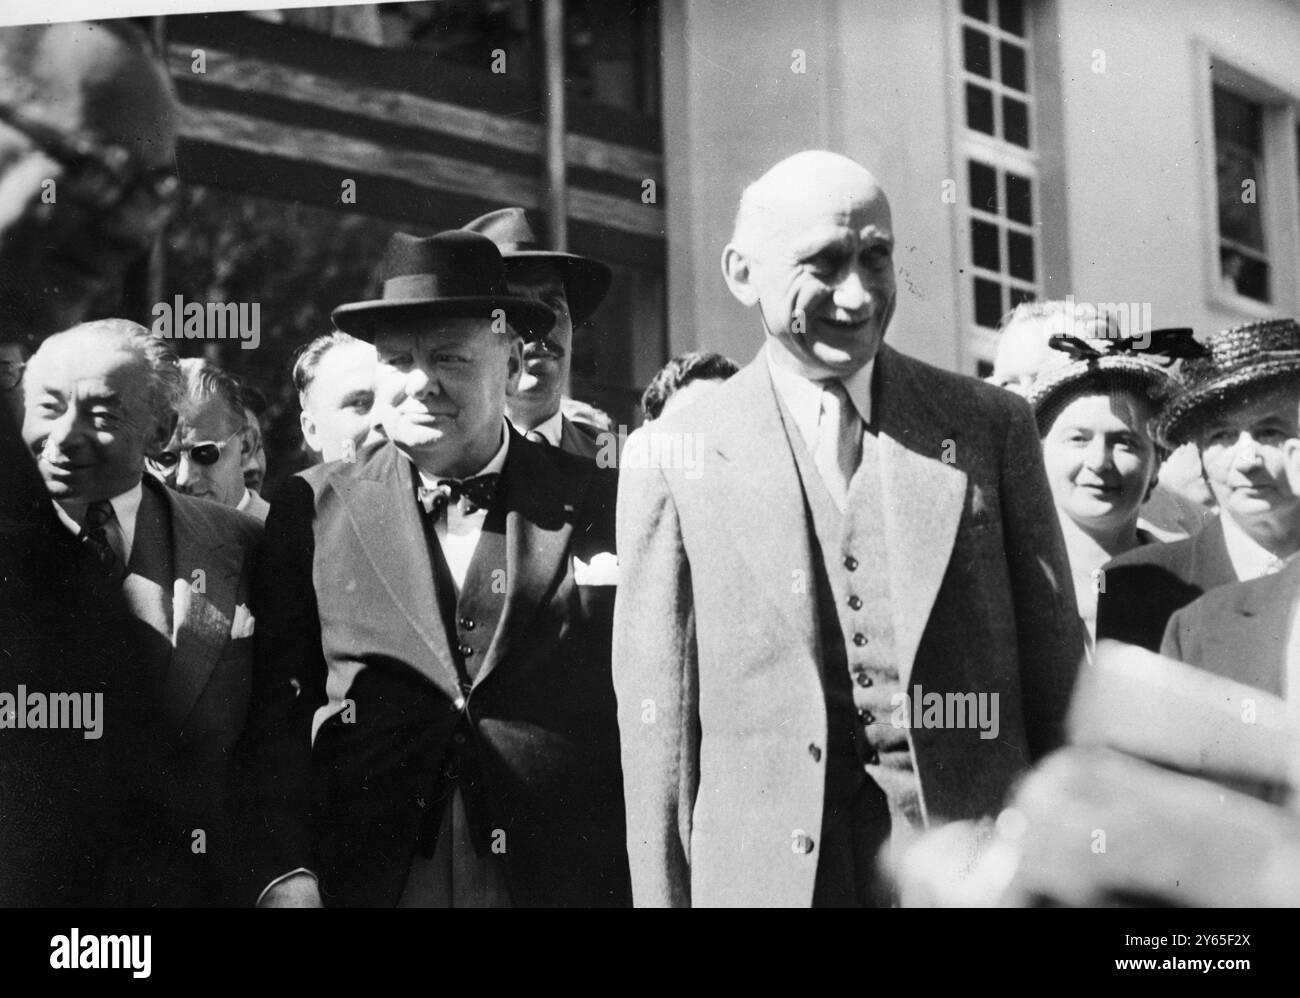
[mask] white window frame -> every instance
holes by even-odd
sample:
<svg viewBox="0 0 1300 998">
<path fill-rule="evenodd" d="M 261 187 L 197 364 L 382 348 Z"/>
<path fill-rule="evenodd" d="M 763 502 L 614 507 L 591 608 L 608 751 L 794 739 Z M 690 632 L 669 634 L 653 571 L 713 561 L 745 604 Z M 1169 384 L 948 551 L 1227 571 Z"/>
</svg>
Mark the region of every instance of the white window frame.
<svg viewBox="0 0 1300 998">
<path fill-rule="evenodd" d="M 1209 306 L 1240 315 L 1244 321 L 1300 314 L 1300 154 L 1296 135 L 1300 124 L 1300 95 L 1273 81 L 1237 68 L 1242 63 L 1216 46 L 1199 40 L 1194 41 L 1197 94 L 1202 153 L 1201 170 L 1203 185 L 1206 299 Z M 1218 188 L 1213 103 L 1213 92 L 1216 86 L 1262 106 L 1262 176 L 1255 192 L 1261 208 L 1266 257 L 1270 268 L 1270 302 L 1262 302 L 1239 293 L 1224 284 L 1221 274 Z"/>
<path fill-rule="evenodd" d="M 1036 299 L 1042 297 L 1044 285 L 1042 200 L 1036 84 L 1036 3 L 1024 1 L 1025 36 L 1005 32 L 1001 28 L 966 16 L 961 8 L 961 0 L 949 0 L 949 51 L 954 81 L 950 111 L 955 133 L 953 175 L 957 180 L 957 201 L 954 226 L 959 264 L 956 300 L 961 311 L 959 355 L 962 368 L 973 374 L 979 362 L 993 363 L 999 338 L 996 330 L 983 328 L 975 323 L 974 278 L 984 277 L 1010 287 L 1031 291 Z M 983 86 L 994 94 L 994 132 L 1002 132 L 1002 98 L 1009 95 L 1027 106 L 1030 147 L 1026 149 L 1000 138 L 967 127 L 965 96 L 967 82 Z M 993 215 L 970 205 L 969 162 L 972 158 L 998 171 L 999 214 Z M 971 240 L 973 219 L 989 221 L 998 226 L 1001 271 L 991 271 L 974 264 Z M 963 28 L 974 26 L 992 37 L 992 80 L 966 70 L 964 62 Z M 1011 276 L 1006 241 L 1002 231 L 1022 232 L 1033 240 L 1035 281 L 1027 282 Z M 1000 55 L 997 44 L 1008 39 L 1024 47 L 1026 58 L 1026 94 L 1008 87 L 1000 81 Z M 1032 224 L 1027 226 L 1008 217 L 1004 175 L 1008 170 L 1030 180 Z M 992 9 L 998 0 L 989 0 Z"/>
</svg>

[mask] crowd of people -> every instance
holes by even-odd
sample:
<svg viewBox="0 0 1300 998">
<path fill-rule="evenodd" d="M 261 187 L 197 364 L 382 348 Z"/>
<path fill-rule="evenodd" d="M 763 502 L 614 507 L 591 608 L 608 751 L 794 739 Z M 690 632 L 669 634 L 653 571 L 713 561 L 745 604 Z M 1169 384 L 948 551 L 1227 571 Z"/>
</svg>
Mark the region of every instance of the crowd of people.
<svg viewBox="0 0 1300 998">
<path fill-rule="evenodd" d="M 900 903 L 1296 902 L 1300 825 L 1283 806 L 1113 748 L 1067 744 L 1075 679 L 1116 647 L 1140 647 L 1265 694 L 1285 697 L 1300 566 L 1300 324 L 1264 320 L 1213 333 L 1127 329 L 1116 315 L 1069 301 L 1026 303 L 1005 318 L 992 383 L 944 371 L 899 353 L 885 338 L 896 304 L 893 222 L 885 189 L 861 164 L 831 151 L 790 155 L 745 189 L 720 263 L 727 289 L 756 314 L 752 361 L 699 352 L 673 358 L 644 390 L 645 425 L 618 452 L 607 416 L 566 394 L 574 331 L 604 300 L 613 271 L 598 259 L 549 249 L 534 213 L 512 205 L 430 237 L 394 232 L 377 266 L 377 297 L 337 304 L 334 327 L 301 346 L 291 367 L 304 441 L 318 460 L 267 497 L 256 394 L 207 359 L 177 359 L 168 342 L 126 318 L 89 318 L 92 301 L 156 240 L 174 200 L 175 93 L 147 38 L 107 21 L 0 31 L 0 749 L 0 904 L 194 906 L 885 906 Z M 1069 836 L 1108 822 L 1129 828 L 1167 863 L 1087 866 Z M 1262 874 L 1225 888 L 1244 826 L 1259 844 Z M 28 705 L 102 702 L 97 730 Z M 647 459 L 648 439 L 678 441 Z"/>
</svg>

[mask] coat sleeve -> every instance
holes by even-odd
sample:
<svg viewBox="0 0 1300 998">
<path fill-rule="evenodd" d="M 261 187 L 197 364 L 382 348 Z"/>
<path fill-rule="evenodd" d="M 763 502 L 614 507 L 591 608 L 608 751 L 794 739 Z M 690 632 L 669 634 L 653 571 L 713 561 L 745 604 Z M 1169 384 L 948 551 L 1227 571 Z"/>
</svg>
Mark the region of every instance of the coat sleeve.
<svg viewBox="0 0 1300 998">
<path fill-rule="evenodd" d="M 238 751 L 243 772 L 245 823 L 249 834 L 251 903 L 273 881 L 297 869 L 312 869 L 312 842 L 309 822 L 311 729 L 314 712 L 328 701 L 325 690 L 326 672 L 313 579 L 314 542 L 313 537 L 314 497 L 311 487 L 299 477 L 286 482 L 269 513 L 254 575 L 252 595 L 257 624 L 254 636 L 254 669 L 249 721 Z"/>
<path fill-rule="evenodd" d="M 1068 560 L 1044 468 L 1040 441 L 1027 403 L 1012 397 L 1013 410 L 1002 460 L 1001 488 L 1004 538 L 1018 633 L 1018 656 L 1027 738 L 1034 759 L 1040 758 L 1063 743 L 1068 702 L 1084 651 L 1083 627 L 1078 612 Z"/>
<path fill-rule="evenodd" d="M 617 510 L 617 540 L 620 562 L 620 583 L 614 613 L 613 670 L 618 706 L 633 902 L 638 907 L 685 907 L 690 905 L 689 855 L 692 813 L 698 784 L 699 744 L 697 654 L 690 572 L 671 491 L 661 470 L 628 468 L 625 463 L 620 476 Z"/>
</svg>

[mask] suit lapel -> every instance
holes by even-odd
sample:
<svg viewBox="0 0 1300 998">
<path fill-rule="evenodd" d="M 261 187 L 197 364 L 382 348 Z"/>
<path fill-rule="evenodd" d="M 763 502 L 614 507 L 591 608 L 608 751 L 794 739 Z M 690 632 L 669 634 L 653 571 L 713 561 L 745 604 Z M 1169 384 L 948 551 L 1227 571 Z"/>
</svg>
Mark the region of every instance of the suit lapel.
<svg viewBox="0 0 1300 998">
<path fill-rule="evenodd" d="M 525 641 L 528 628 L 542 603 L 549 598 L 567 571 L 577 503 L 581 497 L 584 475 L 572 472 L 561 474 L 558 466 L 544 459 L 546 455 L 511 431 L 511 441 L 504 472 L 506 580 L 506 591 L 501 616 L 475 683 L 482 683 L 501 661 Z M 492 566 L 471 563 L 465 586 L 489 584 Z"/>
<path fill-rule="evenodd" d="M 388 599 L 399 609 L 429 654 L 412 654 L 410 662 L 453 698 L 460 696 L 459 681 L 442 620 L 424 528 L 415 494 L 413 466 L 392 444 L 380 447 L 354 478 L 341 483 L 336 490 L 347 513 L 355 538 Z"/>
<path fill-rule="evenodd" d="M 758 357 L 732 379 L 736 391 L 711 444 L 702 455 L 702 478 L 715 483 L 719 492 L 718 509 L 726 511 L 723 518 L 741 555 L 750 565 L 754 579 L 764 580 L 770 609 L 777 614 L 796 641 L 812 650 L 817 648 L 815 588 L 806 507 L 795 461 L 786 437 L 765 352 L 760 352 Z M 803 585 L 798 585 L 798 572 L 803 572 Z"/>
<path fill-rule="evenodd" d="M 895 647 L 901 683 L 908 683 L 912 665 L 951 556 L 967 492 L 967 475 L 955 465 L 940 460 L 950 436 L 945 415 L 929 411 L 929 401 L 922 388 L 914 384 L 903 358 L 888 347 L 882 347 L 877 359 L 872 416 L 879 429 L 884 534 L 889 561 Z"/>
<path fill-rule="evenodd" d="M 173 655 L 163 688 L 164 715 L 173 723 L 182 723 L 199 697 L 230 638 L 241 563 L 238 546 L 221 537 L 217 525 L 164 492 L 170 508 L 173 572 L 172 579 Z"/>
<path fill-rule="evenodd" d="M 565 417 L 561 418 L 560 449 L 579 456 L 595 460 L 599 450 L 596 441 L 581 431 Z"/>
<path fill-rule="evenodd" d="M 123 591 L 133 616 L 146 624 L 152 632 L 146 652 L 149 656 L 152 675 L 161 681 L 169 670 L 173 651 L 174 631 L 172 533 L 169 509 L 164 499 L 157 496 L 147 484 L 143 489 L 127 572 L 122 584 Z"/>
</svg>

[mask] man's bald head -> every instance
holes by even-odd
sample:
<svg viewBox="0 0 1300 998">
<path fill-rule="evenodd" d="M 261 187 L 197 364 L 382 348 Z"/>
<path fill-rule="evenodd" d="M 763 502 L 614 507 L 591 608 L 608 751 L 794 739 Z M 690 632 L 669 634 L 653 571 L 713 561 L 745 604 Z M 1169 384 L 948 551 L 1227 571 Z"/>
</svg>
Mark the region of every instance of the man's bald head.
<svg viewBox="0 0 1300 998">
<path fill-rule="evenodd" d="M 732 240 L 723 251 L 722 272 L 734 296 L 746 306 L 758 305 L 767 331 L 778 344 L 777 359 L 808 378 L 843 377 L 861 368 L 875 356 L 893 312 L 896 297 L 892 256 L 894 240 L 889 203 L 878 181 L 863 166 L 844 156 L 826 151 L 804 151 L 780 162 L 744 191 Z"/>
<path fill-rule="evenodd" d="M 0 104 L 14 119 L 0 123 L 0 319 L 8 329 L 36 338 L 79 321 L 96 298 L 119 282 L 127 266 L 148 248 L 160 222 L 159 204 L 140 181 L 174 171 L 177 105 L 167 72 L 139 31 L 127 23 L 70 23 L 0 29 Z M 84 161 L 66 151 L 89 143 L 102 147 L 119 147 L 128 154 L 120 203 L 102 202 L 88 192 L 99 185 L 87 182 Z M 62 135 L 63 144 L 49 140 L 46 129 Z"/>
<path fill-rule="evenodd" d="M 782 222 L 788 215 L 791 207 L 843 209 L 854 200 L 866 197 L 880 200 L 888 213 L 888 201 L 876 178 L 856 161 L 837 153 L 821 150 L 808 150 L 793 155 L 779 162 L 746 188 L 741 197 L 732 237 L 732 243 L 752 248 L 759 246 L 770 233 L 773 225 Z"/>
</svg>

